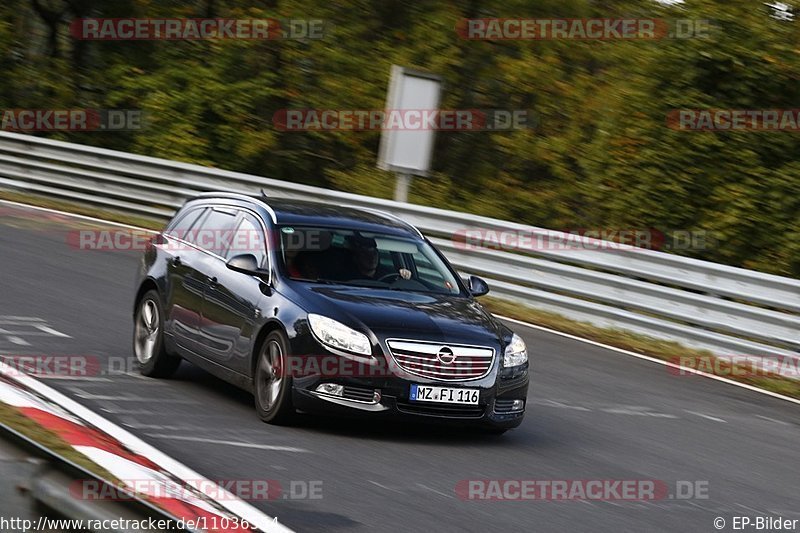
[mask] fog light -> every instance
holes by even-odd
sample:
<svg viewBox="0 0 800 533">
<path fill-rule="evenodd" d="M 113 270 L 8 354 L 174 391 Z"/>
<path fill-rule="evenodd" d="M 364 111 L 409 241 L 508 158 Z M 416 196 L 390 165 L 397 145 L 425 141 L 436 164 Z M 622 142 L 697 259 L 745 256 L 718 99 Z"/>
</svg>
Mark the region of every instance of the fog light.
<svg viewBox="0 0 800 533">
<path fill-rule="evenodd" d="M 316 391 L 322 393 L 335 396 L 342 396 L 343 394 L 344 386 L 330 383 L 324 383 L 319 385 L 316 389 Z"/>
<path fill-rule="evenodd" d="M 524 400 L 519 399 L 512 401 L 511 411 L 520 411 L 524 409 Z"/>
</svg>

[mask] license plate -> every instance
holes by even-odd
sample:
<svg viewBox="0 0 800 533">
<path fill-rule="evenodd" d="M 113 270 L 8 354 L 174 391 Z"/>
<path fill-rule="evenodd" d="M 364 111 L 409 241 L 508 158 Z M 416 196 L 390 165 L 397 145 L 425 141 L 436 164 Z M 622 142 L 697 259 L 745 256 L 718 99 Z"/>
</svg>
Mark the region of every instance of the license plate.
<svg viewBox="0 0 800 533">
<path fill-rule="evenodd" d="M 433 386 L 420 385 L 412 384 L 410 391 L 410 401 L 422 401 L 443 403 L 466 404 L 472 404 L 477 405 L 479 400 L 479 389 L 471 389 Z"/>
</svg>

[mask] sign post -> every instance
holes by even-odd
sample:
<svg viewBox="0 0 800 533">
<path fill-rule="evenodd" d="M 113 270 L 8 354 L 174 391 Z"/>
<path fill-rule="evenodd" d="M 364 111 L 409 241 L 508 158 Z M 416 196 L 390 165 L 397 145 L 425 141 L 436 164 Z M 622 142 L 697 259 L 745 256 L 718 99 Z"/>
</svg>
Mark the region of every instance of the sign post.
<svg viewBox="0 0 800 533">
<path fill-rule="evenodd" d="M 407 202 L 412 175 L 428 176 L 433 149 L 435 129 L 430 127 L 424 117 L 438 110 L 442 80 L 440 76 L 393 65 L 386 101 L 386 117 L 399 113 L 403 116 L 403 120 L 389 120 L 382 132 L 377 165 L 380 169 L 394 171 L 397 175 L 394 200 L 403 202 Z M 419 127 L 410 128 L 398 127 L 395 124 L 412 125 L 408 119 L 412 116 L 420 119 L 412 121 Z"/>
<path fill-rule="evenodd" d="M 411 174 L 401 172 L 397 173 L 395 186 L 395 190 L 394 199 L 401 202 L 408 202 L 408 193 L 410 186 L 412 178 Z"/>
</svg>

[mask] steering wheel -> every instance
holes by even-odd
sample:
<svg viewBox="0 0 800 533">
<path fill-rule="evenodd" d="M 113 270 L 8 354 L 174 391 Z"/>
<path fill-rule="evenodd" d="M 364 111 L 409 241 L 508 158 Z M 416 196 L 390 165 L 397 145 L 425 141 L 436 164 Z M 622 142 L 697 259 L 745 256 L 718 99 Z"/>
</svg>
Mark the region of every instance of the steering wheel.
<svg viewBox="0 0 800 533">
<path fill-rule="evenodd" d="M 392 273 L 389 273 L 384 275 L 380 277 L 377 281 L 388 283 L 394 282 L 402 276 L 399 273 L 395 272 Z"/>
</svg>

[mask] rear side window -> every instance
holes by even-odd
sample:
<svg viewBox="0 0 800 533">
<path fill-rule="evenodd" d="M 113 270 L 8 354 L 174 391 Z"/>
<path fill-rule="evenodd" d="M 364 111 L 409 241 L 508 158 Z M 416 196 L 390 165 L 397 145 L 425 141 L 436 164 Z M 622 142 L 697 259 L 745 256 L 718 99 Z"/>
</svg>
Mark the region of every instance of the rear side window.
<svg viewBox="0 0 800 533">
<path fill-rule="evenodd" d="M 205 250 L 217 255 L 224 257 L 226 254 L 233 236 L 234 228 L 234 224 L 236 220 L 236 211 L 232 209 L 212 208 L 199 224 L 194 227 L 192 227 L 186 240 Z"/>
<path fill-rule="evenodd" d="M 206 208 L 200 207 L 190 210 L 176 218 L 176 219 L 165 232 L 169 236 L 186 240 L 188 232 L 204 211 Z"/>
</svg>

